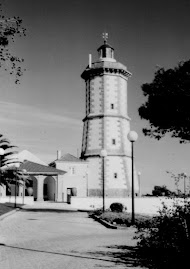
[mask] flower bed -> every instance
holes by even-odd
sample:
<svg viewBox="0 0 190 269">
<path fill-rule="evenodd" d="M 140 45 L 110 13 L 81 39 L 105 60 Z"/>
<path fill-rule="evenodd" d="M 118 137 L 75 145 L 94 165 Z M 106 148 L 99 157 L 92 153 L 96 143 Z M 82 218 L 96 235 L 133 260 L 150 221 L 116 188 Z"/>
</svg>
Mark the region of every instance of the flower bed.
<svg viewBox="0 0 190 269">
<path fill-rule="evenodd" d="M 111 224 L 121 227 L 127 227 L 131 226 L 131 214 L 126 212 L 116 212 L 108 211 L 102 212 L 102 210 L 96 210 L 93 212 L 89 213 L 89 215 L 90 217 L 97 216 L 102 220 L 103 220 Z M 147 215 L 136 214 L 135 217 L 135 223 L 137 223 L 145 221 L 149 219 L 151 219 L 151 217 Z"/>
</svg>

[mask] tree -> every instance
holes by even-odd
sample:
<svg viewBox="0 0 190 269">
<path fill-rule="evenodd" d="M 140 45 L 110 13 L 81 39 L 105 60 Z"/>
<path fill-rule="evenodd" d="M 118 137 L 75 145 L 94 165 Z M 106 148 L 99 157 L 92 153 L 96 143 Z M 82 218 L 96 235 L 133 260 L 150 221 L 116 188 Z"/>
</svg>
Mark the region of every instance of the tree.
<svg viewBox="0 0 190 269">
<path fill-rule="evenodd" d="M 2 68 L 10 74 L 15 76 L 15 84 L 19 83 L 20 76 L 22 76 L 24 70 L 22 69 L 21 64 L 24 60 L 12 54 L 10 50 L 10 43 L 15 41 L 16 36 L 25 36 L 25 33 L 26 29 L 22 27 L 22 20 L 18 17 L 13 17 L 9 18 L 4 16 L 2 10 L 2 4 L 0 4 L 0 68 Z"/>
<path fill-rule="evenodd" d="M 15 146 L 11 145 L 10 141 L 2 135 L 0 133 L 0 148 L 1 148 L 5 151 L 4 155 L 1 156 L 0 173 L 0 186 L 3 185 L 8 186 L 12 183 L 15 184 L 15 182 L 18 183 L 22 183 L 22 182 L 27 180 L 28 177 L 26 173 L 25 172 L 18 169 L 15 169 L 14 166 L 19 163 L 20 163 L 18 159 L 16 157 L 17 151 L 15 150 L 16 148 Z"/>
<path fill-rule="evenodd" d="M 154 138 L 159 139 L 163 137 L 166 133 L 170 133 L 171 137 L 179 138 L 180 143 L 185 142 L 190 142 L 190 111 L 189 107 L 190 101 L 190 60 L 184 62 L 180 62 L 174 69 L 170 69 L 166 70 L 163 68 L 159 68 L 155 73 L 155 77 L 151 83 L 146 83 L 142 85 L 142 89 L 143 93 L 148 99 L 139 109 L 139 114 L 141 118 L 149 121 L 150 128 L 144 128 L 143 131 L 144 134 Z"/>
<path fill-rule="evenodd" d="M 135 238 L 138 239 L 137 245 L 139 248 L 139 252 L 141 255 L 142 261 L 146 268 L 162 269 L 175 268 L 184 268 L 189 259 L 190 237 L 190 203 L 187 201 L 184 203 L 177 202 L 174 200 L 172 205 L 168 206 L 163 203 L 163 208 L 159 209 L 158 215 L 144 221 L 142 221 L 136 224 L 137 229 Z"/>
<path fill-rule="evenodd" d="M 171 172 L 167 171 L 166 171 L 171 177 L 174 181 L 176 189 L 176 195 L 179 197 L 185 197 L 190 196 L 190 176 L 189 176 L 185 173 L 182 172 L 182 173 L 175 174 Z M 180 181 L 183 181 L 183 193 L 179 186 Z"/>
<path fill-rule="evenodd" d="M 152 195 L 155 196 L 171 196 L 173 194 L 170 190 L 169 191 L 165 185 L 161 186 L 154 186 L 154 188 L 152 192 Z"/>
</svg>

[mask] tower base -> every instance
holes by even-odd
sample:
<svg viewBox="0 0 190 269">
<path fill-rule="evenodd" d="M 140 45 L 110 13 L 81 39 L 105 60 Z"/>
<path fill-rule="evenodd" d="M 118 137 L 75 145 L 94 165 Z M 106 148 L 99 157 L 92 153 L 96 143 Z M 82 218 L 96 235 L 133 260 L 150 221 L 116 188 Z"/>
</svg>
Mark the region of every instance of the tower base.
<svg viewBox="0 0 190 269">
<path fill-rule="evenodd" d="M 131 185 L 132 180 L 131 167 L 131 157 L 123 156 L 108 156 L 105 158 L 103 163 L 103 158 L 97 156 L 95 157 L 91 157 L 87 158 L 89 168 L 88 179 L 88 197 L 103 197 L 103 181 L 104 183 L 104 187 L 105 197 L 114 198 L 123 198 L 131 196 Z M 137 195 L 139 187 L 138 184 L 138 180 L 136 171 L 134 171 L 134 191 Z M 104 163 L 104 169 L 102 168 Z"/>
</svg>

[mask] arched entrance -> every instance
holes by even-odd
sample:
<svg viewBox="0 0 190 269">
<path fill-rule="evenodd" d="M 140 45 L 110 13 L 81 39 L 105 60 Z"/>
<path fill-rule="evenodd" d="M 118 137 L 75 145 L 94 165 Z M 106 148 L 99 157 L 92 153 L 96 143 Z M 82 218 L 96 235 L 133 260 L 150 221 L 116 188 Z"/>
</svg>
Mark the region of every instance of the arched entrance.
<svg viewBox="0 0 190 269">
<path fill-rule="evenodd" d="M 33 192 L 34 200 L 37 201 L 41 202 L 45 200 L 54 201 L 61 201 L 62 199 L 61 195 L 62 195 L 61 189 L 60 192 L 58 188 L 60 186 L 59 181 L 60 183 L 59 176 L 60 175 L 62 175 L 66 173 L 66 172 L 55 168 L 50 166 L 43 165 L 29 161 L 25 160 L 20 166 L 21 170 L 25 169 L 27 174 L 32 178 L 32 183 L 29 184 L 33 184 Z"/>
<path fill-rule="evenodd" d="M 31 175 L 28 179 L 26 183 L 25 184 L 25 196 L 32 196 L 34 197 L 34 201 L 38 200 L 37 199 L 37 181 L 36 177 Z M 32 188 L 32 193 L 31 191 Z"/>
<path fill-rule="evenodd" d="M 44 201 L 55 201 L 56 189 L 56 184 L 55 179 L 51 176 L 49 176 L 44 179 L 43 193 Z"/>
</svg>

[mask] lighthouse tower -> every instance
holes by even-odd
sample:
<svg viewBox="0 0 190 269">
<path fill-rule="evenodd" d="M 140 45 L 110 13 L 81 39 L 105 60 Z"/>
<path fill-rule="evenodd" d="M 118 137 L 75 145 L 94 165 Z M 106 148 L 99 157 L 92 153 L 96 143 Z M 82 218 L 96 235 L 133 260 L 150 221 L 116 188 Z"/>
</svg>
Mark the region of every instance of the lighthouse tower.
<svg viewBox="0 0 190 269">
<path fill-rule="evenodd" d="M 104 179 L 104 192 L 106 197 L 125 197 L 131 195 L 131 143 L 127 137 L 130 130 L 130 119 L 127 110 L 127 82 L 131 74 L 124 65 L 116 61 L 114 57 L 114 50 L 107 42 L 108 33 L 103 35 L 104 39 L 104 44 L 97 49 L 99 58 L 96 62 L 91 62 L 91 54 L 89 57 L 89 64 L 80 77 L 84 79 L 86 86 L 86 114 L 83 120 L 84 125 L 83 132 L 81 159 L 88 161 L 89 165 L 88 180 L 88 196 L 102 196 L 103 182 Z M 138 191 L 137 176 L 135 171 L 134 176 L 134 185 L 135 193 L 139 192 Z M 101 157 L 102 150 L 106 151 L 106 157 Z"/>
</svg>

